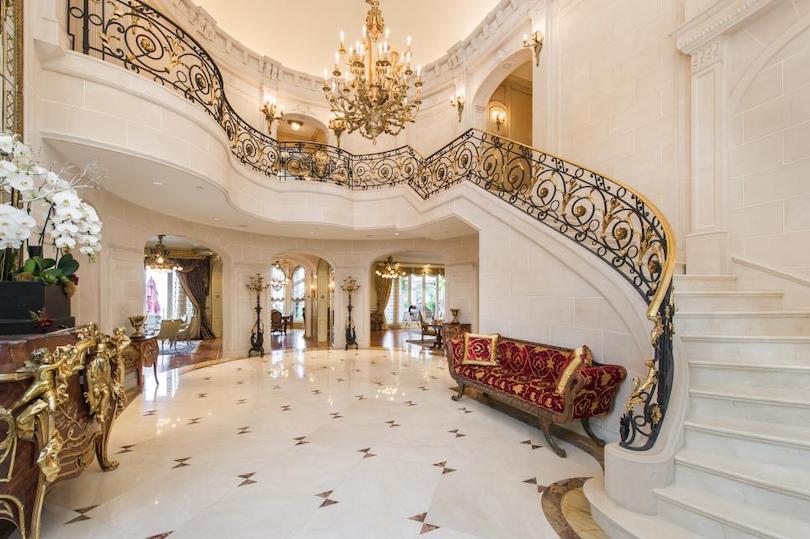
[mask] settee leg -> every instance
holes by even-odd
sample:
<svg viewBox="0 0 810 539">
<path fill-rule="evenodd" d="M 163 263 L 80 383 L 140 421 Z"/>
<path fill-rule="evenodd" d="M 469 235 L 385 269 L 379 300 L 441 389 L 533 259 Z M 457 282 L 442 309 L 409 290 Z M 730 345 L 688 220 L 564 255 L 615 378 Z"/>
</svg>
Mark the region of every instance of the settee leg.
<svg viewBox="0 0 810 539">
<path fill-rule="evenodd" d="M 452 396 L 451 399 L 454 401 L 458 401 L 462 398 L 464 391 L 465 387 L 464 383 L 459 382 L 458 387 L 458 392 L 457 394 Z"/>
<path fill-rule="evenodd" d="M 605 447 L 605 442 L 597 436 L 595 434 L 592 430 L 589 422 L 589 418 L 582 418 L 581 423 L 586 433 L 597 446 L 601 447 Z"/>
<path fill-rule="evenodd" d="M 556 442 L 551 433 L 551 421 L 548 420 L 540 416 L 540 427 L 544 435 L 546 441 L 552 450 L 561 458 L 566 458 L 567 455 L 565 450 L 560 447 Z"/>
</svg>

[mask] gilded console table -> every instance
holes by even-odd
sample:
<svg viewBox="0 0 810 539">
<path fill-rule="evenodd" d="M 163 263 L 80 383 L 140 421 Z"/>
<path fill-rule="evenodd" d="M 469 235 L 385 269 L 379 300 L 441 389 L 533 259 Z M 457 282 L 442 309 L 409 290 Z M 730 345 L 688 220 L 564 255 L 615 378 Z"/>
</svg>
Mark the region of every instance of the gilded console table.
<svg viewBox="0 0 810 539">
<path fill-rule="evenodd" d="M 129 339 L 120 328 L 110 336 L 98 332 L 96 325 L 91 326 L 48 334 L 0 339 L 0 537 L 6 537 L 18 527 L 23 539 L 38 539 L 40 535 L 40 517 L 45 493 L 56 482 L 77 476 L 95 457 L 104 471 L 115 469 L 119 464 L 107 458 L 107 443 L 113 422 L 127 402 L 123 387 L 124 365 L 121 353 L 129 344 Z"/>
</svg>

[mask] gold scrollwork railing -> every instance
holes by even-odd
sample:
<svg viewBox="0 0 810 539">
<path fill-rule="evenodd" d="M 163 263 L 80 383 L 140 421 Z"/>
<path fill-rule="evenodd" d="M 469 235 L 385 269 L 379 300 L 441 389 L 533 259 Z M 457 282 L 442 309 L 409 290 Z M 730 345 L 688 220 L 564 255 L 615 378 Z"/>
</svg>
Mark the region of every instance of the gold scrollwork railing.
<svg viewBox="0 0 810 539">
<path fill-rule="evenodd" d="M 463 181 L 471 182 L 583 246 L 613 268 L 637 290 L 648 306 L 647 317 L 655 323 L 651 341 L 655 351 L 646 383 L 634 379 L 634 389 L 621 422 L 622 446 L 636 450 L 648 449 L 655 443 L 669 398 L 672 379 L 672 278 L 675 262 L 675 239 L 668 221 L 650 200 L 624 183 L 559 157 L 486 132 L 471 129 L 426 158 L 407 146 L 380 153 L 356 155 L 336 147 L 313 143 L 281 143 L 257 130 L 237 114 L 226 97 L 221 72 L 205 49 L 179 26 L 141 0 L 69 0 L 68 29 L 73 49 L 118 65 L 148 78 L 197 104 L 219 123 L 228 139 L 234 156 L 246 165 L 275 179 L 330 182 L 356 191 L 407 184 L 425 200 Z"/>
</svg>

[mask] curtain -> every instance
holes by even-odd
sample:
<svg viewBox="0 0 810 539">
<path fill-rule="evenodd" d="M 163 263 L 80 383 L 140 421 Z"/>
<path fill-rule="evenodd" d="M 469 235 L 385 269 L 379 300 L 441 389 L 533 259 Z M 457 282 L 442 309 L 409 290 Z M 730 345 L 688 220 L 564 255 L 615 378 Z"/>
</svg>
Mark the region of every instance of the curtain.
<svg viewBox="0 0 810 539">
<path fill-rule="evenodd" d="M 196 313 L 189 329 L 190 338 L 210 339 L 215 338 L 206 309 L 210 286 L 210 263 L 208 259 L 199 260 L 177 259 L 176 261 L 183 269 L 177 272 L 180 283 L 182 287 L 195 309 Z"/>
<path fill-rule="evenodd" d="M 383 326 L 386 324 L 385 315 L 385 310 L 389 301 L 395 279 L 386 279 L 376 276 L 377 296 L 377 311 Z"/>
</svg>

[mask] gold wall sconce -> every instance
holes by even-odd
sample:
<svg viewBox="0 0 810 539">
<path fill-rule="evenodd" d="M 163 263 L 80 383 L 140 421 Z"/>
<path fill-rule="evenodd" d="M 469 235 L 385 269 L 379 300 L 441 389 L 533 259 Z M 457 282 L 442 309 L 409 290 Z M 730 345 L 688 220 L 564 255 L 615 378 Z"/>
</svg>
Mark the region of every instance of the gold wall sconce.
<svg viewBox="0 0 810 539">
<path fill-rule="evenodd" d="M 283 109 L 274 96 L 270 96 L 265 101 L 260 111 L 265 115 L 269 132 L 273 131 L 272 130 L 273 123 L 282 119 L 284 115 Z"/>
<path fill-rule="evenodd" d="M 465 102 L 464 95 L 460 94 L 451 99 L 450 103 L 452 107 L 456 109 L 458 113 L 458 120 L 461 124 Z"/>
<path fill-rule="evenodd" d="M 536 67 L 539 67 L 540 57 L 544 42 L 544 36 L 540 31 L 535 31 L 530 35 L 524 35 L 523 40 L 523 47 L 531 50 L 534 58 Z"/>
<path fill-rule="evenodd" d="M 495 124 L 497 132 L 500 132 L 502 127 L 505 123 L 507 119 L 507 112 L 502 108 L 498 106 L 492 106 L 490 109 L 490 120 Z"/>
</svg>

